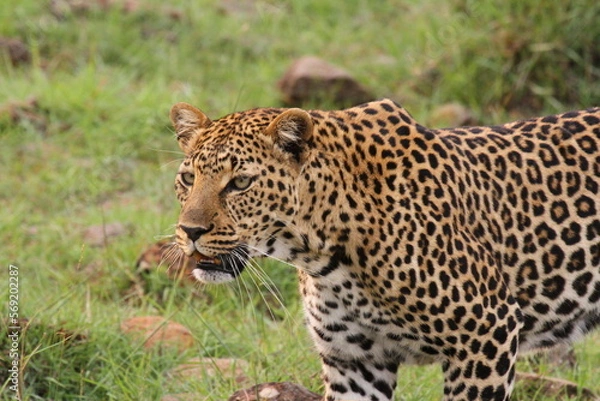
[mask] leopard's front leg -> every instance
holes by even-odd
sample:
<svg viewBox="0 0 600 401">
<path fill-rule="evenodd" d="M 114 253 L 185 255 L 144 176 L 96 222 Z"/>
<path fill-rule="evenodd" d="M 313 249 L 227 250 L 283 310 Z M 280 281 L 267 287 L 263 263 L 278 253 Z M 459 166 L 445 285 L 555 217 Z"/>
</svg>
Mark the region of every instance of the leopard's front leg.
<svg viewBox="0 0 600 401">
<path fill-rule="evenodd" d="M 385 339 L 376 327 L 367 320 L 362 321 L 360 317 L 369 315 L 376 316 L 376 309 L 368 309 L 365 305 L 355 306 L 347 301 L 359 299 L 351 293 L 353 289 L 340 286 L 331 287 L 330 283 L 335 281 L 330 274 L 325 281 L 303 274 L 299 274 L 300 284 L 306 315 L 307 327 L 322 360 L 322 369 L 325 388 L 325 401 L 341 401 L 370 400 L 387 401 L 392 400 L 397 378 L 397 369 L 403 358 L 394 348 L 386 348 Z M 342 277 L 336 282 L 343 282 Z"/>
<path fill-rule="evenodd" d="M 398 364 L 392 363 L 386 365 L 382 365 L 360 360 L 346 361 L 321 355 L 323 366 L 323 376 L 326 388 L 324 401 L 356 401 L 360 400 L 383 401 L 387 401 L 392 400 L 394 390 L 396 385 Z"/>
</svg>

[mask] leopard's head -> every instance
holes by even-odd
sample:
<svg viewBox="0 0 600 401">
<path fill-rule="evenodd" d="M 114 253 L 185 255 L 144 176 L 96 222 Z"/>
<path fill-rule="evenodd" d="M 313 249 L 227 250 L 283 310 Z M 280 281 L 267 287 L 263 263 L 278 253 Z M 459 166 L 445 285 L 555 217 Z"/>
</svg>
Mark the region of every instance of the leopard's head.
<svg viewBox="0 0 600 401">
<path fill-rule="evenodd" d="M 176 178 L 175 187 L 181 210 L 176 230 L 176 239 L 179 249 L 188 256 L 197 259 L 197 267 L 193 273 L 197 280 L 208 283 L 220 283 L 233 280 L 242 272 L 249 258 L 276 253 L 276 248 L 288 229 L 299 208 L 297 181 L 307 154 L 313 127 L 312 117 L 301 109 L 258 109 L 232 114 L 214 121 L 196 108 L 183 102 L 173 106 L 170 115 L 181 148 L 185 155 Z"/>
</svg>

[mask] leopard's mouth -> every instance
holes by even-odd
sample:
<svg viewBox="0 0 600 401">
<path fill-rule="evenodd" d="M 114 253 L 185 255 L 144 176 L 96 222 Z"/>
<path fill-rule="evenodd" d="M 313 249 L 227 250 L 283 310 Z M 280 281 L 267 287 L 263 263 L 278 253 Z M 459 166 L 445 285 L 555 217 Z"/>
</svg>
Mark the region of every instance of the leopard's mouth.
<svg viewBox="0 0 600 401">
<path fill-rule="evenodd" d="M 223 270 L 223 264 L 222 260 L 218 257 L 214 258 L 204 255 L 197 251 L 196 251 L 191 255 L 196 261 L 196 267 L 205 270 Z"/>
<path fill-rule="evenodd" d="M 192 255 L 196 262 L 195 268 L 192 274 L 198 280 L 202 282 L 213 283 L 219 283 L 234 280 L 244 269 L 247 261 L 247 257 L 241 256 L 247 254 L 238 250 L 227 254 L 218 255 L 214 258 L 195 251 Z"/>
</svg>

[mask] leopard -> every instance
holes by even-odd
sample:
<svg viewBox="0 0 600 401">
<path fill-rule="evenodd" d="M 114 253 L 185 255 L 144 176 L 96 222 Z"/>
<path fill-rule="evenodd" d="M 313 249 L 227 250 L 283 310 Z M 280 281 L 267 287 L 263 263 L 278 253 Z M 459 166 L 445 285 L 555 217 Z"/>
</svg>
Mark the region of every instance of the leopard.
<svg viewBox="0 0 600 401">
<path fill-rule="evenodd" d="M 175 190 L 181 206 L 174 239 L 178 252 L 196 260 L 192 275 L 201 283 L 217 284 L 235 281 L 252 258 L 271 257 L 295 266 L 307 329 L 320 358 L 325 400 L 393 400 L 400 365 L 438 363 L 442 368 L 444 401 L 509 400 L 514 386 L 516 355 L 577 340 L 600 324 L 600 107 L 497 125 L 432 129 L 418 123 L 401 105 L 387 98 L 340 110 L 305 110 L 301 108 L 258 108 L 232 113 L 214 121 L 190 103 L 176 103 L 169 114 L 184 158 L 176 175 Z"/>
</svg>

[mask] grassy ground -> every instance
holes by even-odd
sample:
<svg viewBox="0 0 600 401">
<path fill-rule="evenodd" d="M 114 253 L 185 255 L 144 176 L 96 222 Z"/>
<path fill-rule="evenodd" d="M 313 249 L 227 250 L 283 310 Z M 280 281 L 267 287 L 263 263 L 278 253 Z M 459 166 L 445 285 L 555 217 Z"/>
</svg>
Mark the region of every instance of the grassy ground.
<svg viewBox="0 0 600 401">
<path fill-rule="evenodd" d="M 557 1 L 474 2 L 465 0 L 419 2 L 325 1 L 163 1 L 95 2 L 25 0 L 0 3 L 0 37 L 20 38 L 31 52 L 30 62 L 15 67 L 6 56 L 0 57 L 0 260 L 7 272 L 10 263 L 19 267 L 19 316 L 31 322 L 20 342 L 22 399 L 158 400 L 169 393 L 194 393 L 207 400 L 223 400 L 240 386 L 228 379 L 175 381 L 165 372 L 193 356 L 230 357 L 248 360 L 251 382 L 292 380 L 320 392 L 319 363 L 303 328 L 292 269 L 267 261 L 263 266 L 283 296 L 284 307 L 278 304 L 255 276 L 247 275 L 237 286 L 195 289 L 167 282 L 163 268 L 150 272 L 151 291 L 132 296 L 129 289 L 135 276 L 135 262 L 142 248 L 171 232 L 178 210 L 171 184 L 180 156 L 166 115 L 176 101 L 192 102 L 214 117 L 236 110 L 281 104 L 275 83 L 296 56 L 315 54 L 347 69 L 379 97 L 389 96 L 401 102 L 420 120 L 428 123 L 433 109 L 445 102 L 460 102 L 470 108 L 477 119 L 485 123 L 600 104 L 600 3 L 593 0 L 572 1 L 567 8 Z M 192 328 L 196 347 L 182 355 L 170 350 L 148 351 L 120 333 L 119 324 L 124 318 L 143 315 L 161 315 Z M 397 400 L 437 400 L 441 394 L 441 376 L 436 367 L 402 368 Z M 600 392 L 599 335 L 578 344 L 579 367 L 558 374 Z M 86 240 L 87 229 L 119 222 L 122 235 L 95 245 Z M 0 363 L 4 373 L 10 362 L 5 351 L 10 346 L 3 335 Z M 11 400 L 13 395 L 4 379 L 0 384 L 0 397 Z M 0 296 L 8 300 L 8 285 L 1 285 Z"/>
</svg>

